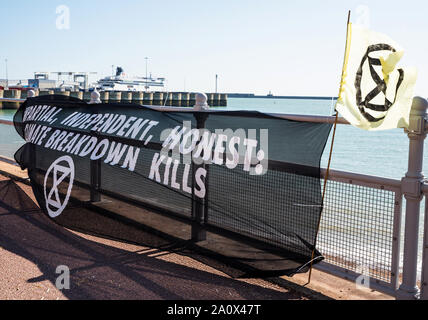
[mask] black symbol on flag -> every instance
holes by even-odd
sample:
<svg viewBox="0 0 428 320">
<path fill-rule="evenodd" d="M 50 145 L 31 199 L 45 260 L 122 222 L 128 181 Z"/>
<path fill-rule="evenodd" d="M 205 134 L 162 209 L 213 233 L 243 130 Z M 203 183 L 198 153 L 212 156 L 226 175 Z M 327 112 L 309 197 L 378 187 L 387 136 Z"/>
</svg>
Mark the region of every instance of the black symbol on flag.
<svg viewBox="0 0 428 320">
<path fill-rule="evenodd" d="M 381 62 L 379 58 L 372 57 L 370 54 L 381 51 L 386 51 L 397 52 L 394 48 L 386 44 L 377 44 L 368 47 L 368 49 L 357 72 L 355 83 L 356 92 L 356 101 L 361 114 L 370 122 L 377 122 L 382 120 L 385 118 L 385 114 L 391 107 L 395 103 L 398 91 L 404 79 L 404 69 L 398 69 L 399 74 L 399 78 L 396 86 L 394 98 L 391 102 L 387 96 L 387 84 L 385 80 L 381 78 L 375 68 L 375 66 L 382 66 Z M 362 96 L 362 92 L 361 85 L 363 77 L 363 68 L 367 60 L 368 62 L 371 77 L 377 86 L 370 92 L 366 96 L 363 101 Z M 376 98 L 380 94 L 384 94 L 384 104 L 375 104 L 371 101 Z M 376 117 L 366 111 L 366 109 L 385 113 L 379 117 Z"/>
<path fill-rule="evenodd" d="M 44 192 L 46 204 L 46 208 L 50 217 L 54 218 L 60 215 L 65 208 L 68 202 L 71 192 L 73 184 L 74 178 L 74 163 L 71 157 L 67 156 L 64 156 L 57 159 L 49 168 L 46 173 L 44 181 Z M 63 186 L 67 189 L 66 197 L 61 200 L 60 189 L 64 189 Z M 52 187 L 48 192 L 47 182 L 51 175 L 52 182 Z M 68 185 L 66 184 L 68 179 Z"/>
</svg>

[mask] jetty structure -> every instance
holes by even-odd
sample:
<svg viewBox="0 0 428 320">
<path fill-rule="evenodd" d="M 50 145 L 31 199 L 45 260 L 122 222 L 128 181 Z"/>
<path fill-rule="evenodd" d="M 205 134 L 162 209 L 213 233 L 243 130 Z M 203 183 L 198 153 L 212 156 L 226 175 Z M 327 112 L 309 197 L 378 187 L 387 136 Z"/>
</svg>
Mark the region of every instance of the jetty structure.
<svg viewBox="0 0 428 320">
<path fill-rule="evenodd" d="M 196 93 L 188 92 L 163 92 L 157 91 L 153 92 L 139 91 L 101 91 L 100 94 L 101 101 L 104 103 L 134 103 L 144 105 L 163 106 L 186 107 L 193 107 L 196 102 Z M 20 100 L 27 98 L 29 90 L 10 89 L 6 90 L 0 89 L 0 98 L 7 99 L 0 102 L 0 108 L 5 109 L 18 109 L 20 104 Z M 80 91 L 71 91 L 63 89 L 50 90 L 43 89 L 39 90 L 33 90 L 36 96 L 50 95 L 57 94 L 78 98 L 88 102 L 91 100 L 91 96 L 92 90 Z M 216 107 L 223 107 L 227 106 L 228 95 L 223 93 L 206 93 L 208 105 Z"/>
<path fill-rule="evenodd" d="M 231 98 L 240 98 L 259 99 L 280 99 L 301 100 L 335 100 L 338 98 L 337 97 L 315 96 L 279 96 L 275 95 L 270 92 L 266 95 L 258 95 L 251 93 L 228 93 L 228 97 Z"/>
<path fill-rule="evenodd" d="M 132 77 L 125 73 L 123 68 L 118 66 L 115 73 L 110 76 L 104 77 L 93 83 L 89 81 L 90 75 L 96 75 L 97 72 L 58 71 L 54 72 L 43 71 L 35 72 L 33 79 L 19 80 L 0 79 L 0 89 L 35 90 L 57 90 L 80 91 L 84 91 L 96 89 L 100 91 L 151 91 L 154 86 L 159 92 L 165 88 L 164 83 L 166 79 L 162 77 L 154 78 L 150 72 L 150 78 L 146 73 L 146 77 Z"/>
<path fill-rule="evenodd" d="M 93 90 L 100 91 L 101 101 L 105 103 L 133 103 L 145 105 L 166 106 L 185 107 L 194 106 L 196 102 L 196 93 L 182 91 L 176 92 L 168 91 L 165 87 L 166 78 L 162 77 L 155 77 L 146 70 L 146 76 L 142 77 L 134 77 L 127 74 L 122 67 L 117 66 L 115 72 L 110 76 L 104 77 L 91 84 L 89 80 L 90 75 L 98 74 L 95 72 L 83 72 L 65 71 L 49 72 L 43 71 L 34 73 L 34 78 L 26 80 L 18 80 L 0 79 L 0 98 L 10 99 L 7 101 L 0 101 L 0 109 L 17 109 L 19 106 L 19 102 L 13 99 L 26 99 L 28 95 L 28 90 L 33 90 L 36 96 L 59 94 L 74 97 L 89 102 Z M 209 106 L 223 107 L 227 105 L 227 94 L 214 92 L 216 93 L 206 93 Z"/>
</svg>

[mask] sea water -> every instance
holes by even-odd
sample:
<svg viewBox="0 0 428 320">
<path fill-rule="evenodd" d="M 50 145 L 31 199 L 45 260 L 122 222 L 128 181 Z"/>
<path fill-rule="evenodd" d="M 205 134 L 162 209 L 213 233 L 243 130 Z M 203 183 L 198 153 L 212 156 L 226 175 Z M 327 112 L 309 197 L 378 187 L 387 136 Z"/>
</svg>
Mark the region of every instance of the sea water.
<svg viewBox="0 0 428 320">
<path fill-rule="evenodd" d="M 7 157 L 12 158 L 17 150 L 24 144 L 24 140 L 20 137 L 16 131 L 14 126 L 7 125 L 3 124 L 0 124 L 0 156 L 4 156 Z M 0 109 L 0 120 L 6 120 L 13 121 L 13 116 L 16 110 L 4 110 Z"/>
<path fill-rule="evenodd" d="M 332 158 L 331 168 L 338 170 L 397 179 L 401 179 L 407 171 L 408 158 L 409 140 L 403 129 L 399 129 L 375 132 L 370 132 L 358 129 L 348 125 L 338 125 L 335 140 Z M 252 110 L 273 113 L 314 115 L 321 115 L 326 116 L 331 115 L 334 108 L 332 101 L 326 100 L 260 99 L 229 99 L 227 110 Z M 327 166 L 329 153 L 331 144 L 331 134 L 322 159 L 322 168 Z M 428 152 L 424 157 L 424 171 L 428 173 Z M 428 138 L 426 144 L 428 147 Z"/>
</svg>

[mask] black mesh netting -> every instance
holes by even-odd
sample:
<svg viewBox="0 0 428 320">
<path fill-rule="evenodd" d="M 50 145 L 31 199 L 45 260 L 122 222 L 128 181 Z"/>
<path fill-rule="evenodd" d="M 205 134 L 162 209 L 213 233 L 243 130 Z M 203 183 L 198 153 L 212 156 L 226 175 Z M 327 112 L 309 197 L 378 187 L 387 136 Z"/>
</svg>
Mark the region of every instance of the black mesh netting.
<svg viewBox="0 0 428 320">
<path fill-rule="evenodd" d="M 16 130 L 28 142 L 15 155 L 17 162 L 28 170 L 34 192 L 40 206 L 55 222 L 72 229 L 149 246 L 179 250 L 236 276 L 290 274 L 307 271 L 313 255 L 315 264 L 323 258 L 314 247 L 322 206 L 320 175 L 320 159 L 331 128 L 329 124 L 290 121 L 256 112 L 164 112 L 133 104 L 107 104 L 89 105 L 80 100 L 63 96 L 43 96 L 29 99 L 20 108 L 14 118 Z"/>
</svg>

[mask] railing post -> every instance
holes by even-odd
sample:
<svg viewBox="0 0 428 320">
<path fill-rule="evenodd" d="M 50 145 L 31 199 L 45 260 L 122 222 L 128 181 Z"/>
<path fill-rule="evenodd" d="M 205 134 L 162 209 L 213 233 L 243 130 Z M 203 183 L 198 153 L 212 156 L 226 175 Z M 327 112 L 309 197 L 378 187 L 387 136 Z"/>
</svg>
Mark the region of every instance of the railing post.
<svg viewBox="0 0 428 320">
<path fill-rule="evenodd" d="M 27 98 L 32 98 L 36 96 L 36 94 L 34 90 L 29 90 L 27 93 Z"/>
<path fill-rule="evenodd" d="M 421 282 L 421 293 L 420 298 L 423 300 L 428 300 L 428 196 L 426 193 L 425 195 L 425 215 L 424 232 L 423 253 L 422 269 Z"/>
<path fill-rule="evenodd" d="M 100 202 L 101 200 L 101 195 L 99 191 L 98 191 L 100 187 L 101 181 L 101 164 L 100 160 L 90 160 L 90 175 L 91 173 L 90 181 L 91 185 L 90 196 L 90 201 L 93 202 Z"/>
<path fill-rule="evenodd" d="M 94 90 L 95 91 L 91 92 L 91 98 L 89 104 L 98 104 L 102 103 L 100 99 L 100 93 L 98 91 Z"/>
<path fill-rule="evenodd" d="M 199 111 L 204 110 L 208 110 L 209 108 L 209 106 L 207 102 L 208 100 L 207 95 L 204 93 L 196 93 L 195 98 L 196 99 L 195 104 L 193 108 L 194 110 Z"/>
<path fill-rule="evenodd" d="M 91 186 L 90 195 L 90 201 L 93 202 L 100 202 L 101 200 L 101 195 L 99 191 L 98 191 L 100 187 L 101 181 L 101 160 L 91 160 L 90 163 L 90 182 Z M 91 99 L 89 103 L 90 104 L 99 104 L 101 103 L 99 91 L 98 93 L 95 89 L 91 94 Z"/>
<path fill-rule="evenodd" d="M 397 293 L 397 299 L 404 300 L 411 300 L 418 299 L 420 291 L 417 285 L 418 244 L 419 236 L 420 204 L 423 196 L 422 191 L 422 186 L 424 179 L 422 171 L 423 161 L 424 140 L 426 137 L 426 116 L 428 104 L 425 98 L 415 97 L 413 101 L 410 119 L 409 129 L 406 130 L 410 141 L 408 171 L 406 175 L 402 180 L 401 187 L 406 200 L 405 232 L 404 239 L 404 247 L 403 278 L 402 283 Z"/>
<path fill-rule="evenodd" d="M 192 165 L 192 214 L 193 218 L 192 229 L 192 241 L 198 242 L 206 240 L 206 232 L 202 224 L 207 221 L 207 214 L 206 199 L 199 199 L 194 195 L 195 177 L 195 172 L 201 167 L 205 168 L 205 163 L 195 164 L 193 157 L 191 157 Z M 207 118 L 207 114 L 201 113 L 195 113 L 195 117 L 197 122 L 197 129 L 203 129 L 205 126 L 205 122 Z M 207 187 L 206 193 L 208 193 L 208 189 Z"/>
</svg>

